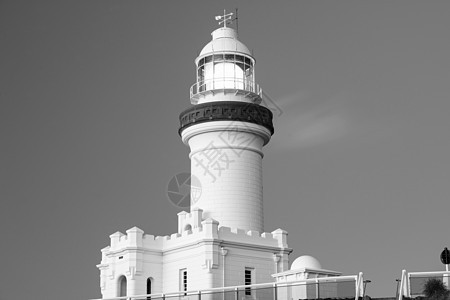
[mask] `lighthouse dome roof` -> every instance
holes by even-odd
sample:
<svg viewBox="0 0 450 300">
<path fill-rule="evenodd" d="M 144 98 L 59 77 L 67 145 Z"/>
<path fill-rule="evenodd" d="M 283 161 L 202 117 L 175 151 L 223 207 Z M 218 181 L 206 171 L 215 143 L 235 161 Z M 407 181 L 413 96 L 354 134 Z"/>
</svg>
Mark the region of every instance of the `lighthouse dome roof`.
<svg viewBox="0 0 450 300">
<path fill-rule="evenodd" d="M 311 256 L 307 255 L 303 255 L 305 256 L 301 256 L 294 260 L 292 264 L 290 269 L 292 270 L 305 269 L 322 269 L 320 262 L 315 258 Z"/>
<path fill-rule="evenodd" d="M 245 45 L 237 39 L 237 32 L 232 28 L 226 27 L 222 27 L 217 29 L 211 33 L 213 39 L 208 44 L 204 46 L 200 53 L 199 57 L 205 56 L 209 54 L 212 54 L 216 52 L 238 52 L 252 56 L 250 51 L 246 45 Z"/>
</svg>

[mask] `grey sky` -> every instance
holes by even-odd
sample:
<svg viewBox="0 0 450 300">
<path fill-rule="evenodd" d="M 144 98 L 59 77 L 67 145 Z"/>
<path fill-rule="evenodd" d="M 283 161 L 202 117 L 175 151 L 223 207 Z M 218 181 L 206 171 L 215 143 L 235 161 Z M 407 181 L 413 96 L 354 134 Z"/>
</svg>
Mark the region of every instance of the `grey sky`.
<svg viewBox="0 0 450 300">
<path fill-rule="evenodd" d="M 275 118 L 275 136 L 265 149 L 264 168 L 265 230 L 271 231 L 280 227 L 289 231 L 289 245 L 295 249 L 290 260 L 307 253 L 318 258 L 324 268 L 355 274 L 361 270 L 372 282 L 367 290 L 370 296 L 395 296 L 395 281 L 403 268 L 413 271 L 444 270 L 438 256 L 445 246 L 449 246 L 450 146 L 450 1 L 353 1 L 244 1 L 240 2 L 182 1 L 0 1 L 0 85 L 1 181 L 0 224 L 2 229 L 0 287 L 0 299 L 15 299 L 31 296 L 35 299 L 83 299 L 100 297 L 98 264 L 101 258 L 100 249 L 108 245 L 110 233 L 138 226 L 150 234 L 161 235 L 175 233 L 178 209 L 166 199 L 166 185 L 173 175 L 189 170 L 188 148 L 183 145 L 177 133 L 179 112 L 189 107 L 189 88 L 195 79 L 194 59 L 216 26 L 214 16 L 225 9 L 239 8 L 239 34 L 242 41 L 255 52 L 257 81 L 284 112 Z"/>
</svg>

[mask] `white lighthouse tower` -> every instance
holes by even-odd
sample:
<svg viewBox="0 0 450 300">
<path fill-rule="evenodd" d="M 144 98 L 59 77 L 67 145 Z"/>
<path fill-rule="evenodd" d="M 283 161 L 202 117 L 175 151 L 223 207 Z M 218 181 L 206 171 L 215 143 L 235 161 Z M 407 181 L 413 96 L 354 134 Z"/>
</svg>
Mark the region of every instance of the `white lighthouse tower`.
<svg viewBox="0 0 450 300">
<path fill-rule="evenodd" d="M 116 232 L 110 236 L 110 245 L 102 249 L 102 261 L 97 266 L 100 271 L 100 285 L 103 298 L 161 293 L 196 291 L 214 288 L 272 282 L 272 274 L 288 271 L 288 256 L 292 252 L 287 243 L 287 232 L 281 229 L 263 233 L 262 149 L 269 141 L 273 133 L 272 112 L 261 105 L 261 90 L 255 82 L 255 61 L 248 48 L 238 40 L 236 30 L 227 26 L 232 14 L 225 14 L 217 18 L 222 26 L 212 33 L 212 40 L 203 49 L 195 61 L 197 75 L 195 84 L 191 87 L 190 100 L 193 106 L 181 114 L 179 133 L 184 143 L 190 146 L 191 172 L 200 184 L 192 191 L 190 212 L 178 212 L 178 232 L 164 236 L 149 235 L 135 226 L 124 233 Z M 252 296 L 252 292 L 249 288 L 245 293 L 245 297 Z"/>
<path fill-rule="evenodd" d="M 180 114 L 180 132 L 183 142 L 190 146 L 191 174 L 201 182 L 201 195 L 191 195 L 191 210 L 198 208 L 203 210 L 204 217 L 216 219 L 220 225 L 263 232 L 263 199 L 262 170 L 263 146 L 268 143 L 274 131 L 272 123 L 272 112 L 261 104 L 261 90 L 255 81 L 255 60 L 247 47 L 238 40 L 236 30 L 226 26 L 231 14 L 218 17 L 224 26 L 212 32 L 212 40 L 204 47 L 195 61 L 198 81 L 191 87 L 190 96 L 193 107 Z"/>
</svg>

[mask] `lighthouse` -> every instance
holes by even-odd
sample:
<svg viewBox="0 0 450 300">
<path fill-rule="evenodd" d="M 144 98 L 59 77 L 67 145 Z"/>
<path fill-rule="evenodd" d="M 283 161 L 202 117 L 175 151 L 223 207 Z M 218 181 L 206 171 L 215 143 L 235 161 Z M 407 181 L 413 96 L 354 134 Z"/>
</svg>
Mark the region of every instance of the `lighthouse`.
<svg viewBox="0 0 450 300">
<path fill-rule="evenodd" d="M 232 14 L 225 14 L 218 18 L 223 26 L 212 32 L 212 40 L 204 46 L 199 55 L 195 60 L 196 74 L 196 81 L 190 89 L 190 100 L 193 106 L 181 113 L 179 132 L 183 142 L 190 147 L 191 175 L 201 183 L 201 196 L 191 195 L 191 210 L 202 209 L 204 216 L 218 221 L 220 225 L 254 231 L 263 232 L 263 191 L 262 170 L 263 148 L 269 141 L 274 131 L 271 111 L 260 104 L 262 92 L 255 80 L 255 60 L 248 48 L 239 40 L 236 30 L 227 26 Z"/>
<path fill-rule="evenodd" d="M 251 52 L 238 38 L 236 30 L 228 26 L 233 15 L 225 13 L 217 18 L 220 27 L 212 32 L 212 40 L 204 46 L 195 61 L 195 81 L 190 90 L 190 102 L 192 106 L 180 114 L 179 134 L 183 142 L 190 147 L 191 174 L 198 185 L 191 188 L 190 210 L 177 213 L 178 231 L 169 235 L 152 236 L 136 226 L 123 233 L 117 232 L 110 235 L 110 244 L 101 250 L 102 258 L 97 267 L 100 271 L 100 287 L 103 298 L 151 294 L 179 293 L 184 296 L 190 291 L 210 290 L 215 288 L 273 282 L 273 275 L 288 271 L 289 255 L 292 251 L 287 242 L 287 232 L 281 229 L 264 233 L 262 170 L 263 148 L 269 141 L 274 131 L 271 111 L 260 104 L 262 92 L 255 79 L 255 60 Z M 249 288 L 244 290 L 244 298 L 254 298 L 254 292 Z M 152 201 L 165 201 L 160 198 Z"/>
</svg>

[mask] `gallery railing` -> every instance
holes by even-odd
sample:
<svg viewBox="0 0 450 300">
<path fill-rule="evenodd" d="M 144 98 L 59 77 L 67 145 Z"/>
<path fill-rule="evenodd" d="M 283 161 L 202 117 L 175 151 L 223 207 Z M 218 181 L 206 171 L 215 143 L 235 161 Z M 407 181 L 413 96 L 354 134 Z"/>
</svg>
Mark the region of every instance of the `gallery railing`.
<svg viewBox="0 0 450 300">
<path fill-rule="evenodd" d="M 402 300 L 405 298 L 413 298 L 421 296 L 424 296 L 424 287 L 428 280 L 432 279 L 436 279 L 440 280 L 449 287 L 450 276 L 450 272 L 446 271 L 424 272 L 408 272 L 405 270 L 403 270 L 398 291 L 398 300 Z"/>
<path fill-rule="evenodd" d="M 190 98 L 195 98 L 202 94 L 210 91 L 219 90 L 233 90 L 245 92 L 249 92 L 256 95 L 260 97 L 262 94 L 262 90 L 259 85 L 252 80 L 236 78 L 232 77 L 218 77 L 220 78 L 209 79 L 203 80 L 196 83 L 191 86 L 190 91 Z"/>
<path fill-rule="evenodd" d="M 202 290 L 157 294 L 127 296 L 102 299 L 113 300 L 290 300 L 333 299 L 341 299 L 358 300 L 362 295 L 363 273 L 358 274 L 360 275 L 317 278 L 287 282 L 256 284 L 252 285 L 234 286 Z"/>
</svg>

